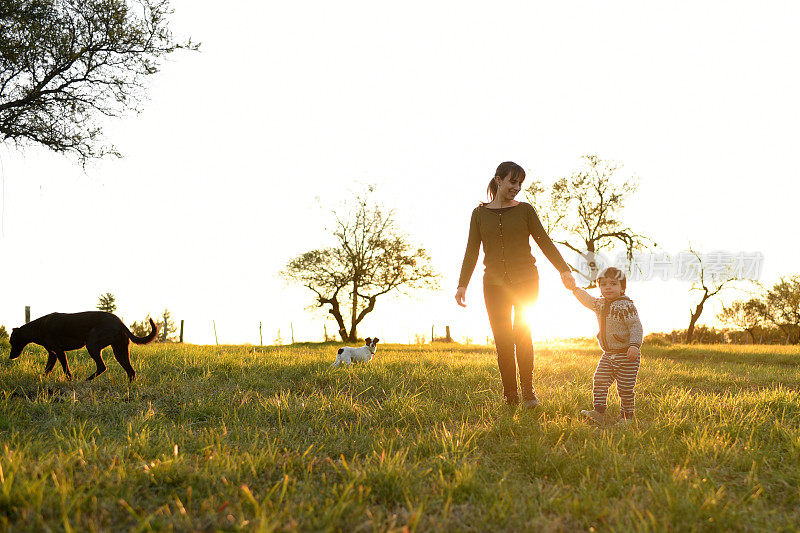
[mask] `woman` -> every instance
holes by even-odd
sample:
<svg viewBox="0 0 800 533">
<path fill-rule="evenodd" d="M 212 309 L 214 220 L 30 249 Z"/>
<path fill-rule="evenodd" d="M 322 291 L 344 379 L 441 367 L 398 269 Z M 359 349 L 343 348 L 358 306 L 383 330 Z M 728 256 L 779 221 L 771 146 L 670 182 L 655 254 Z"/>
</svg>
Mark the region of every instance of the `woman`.
<svg viewBox="0 0 800 533">
<path fill-rule="evenodd" d="M 539 280 L 535 259 L 531 253 L 529 237 L 532 236 L 547 258 L 560 271 L 565 288 L 576 286 L 569 267 L 546 233 L 534 209 L 530 204 L 513 200 L 521 188 L 526 172 L 514 162 L 504 162 L 499 165 L 487 189 L 490 201 L 475 208 L 471 217 L 468 241 L 455 298 L 459 306 L 466 307 L 464 300 L 467 286 L 476 264 L 481 243 L 483 243 L 485 272 L 483 280 L 485 304 L 494 337 L 505 400 L 510 405 L 516 405 L 520 402 L 517 388 L 516 369 L 518 364 L 523 406 L 534 409 L 540 404 L 532 384 L 534 355 L 530 329 L 525 310 L 537 301 Z"/>
</svg>

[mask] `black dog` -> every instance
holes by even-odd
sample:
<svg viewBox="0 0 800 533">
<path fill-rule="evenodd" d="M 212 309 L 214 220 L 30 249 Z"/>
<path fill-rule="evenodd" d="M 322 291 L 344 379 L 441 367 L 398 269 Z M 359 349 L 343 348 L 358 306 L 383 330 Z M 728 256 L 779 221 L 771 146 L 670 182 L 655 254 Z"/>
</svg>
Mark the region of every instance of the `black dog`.
<svg viewBox="0 0 800 533">
<path fill-rule="evenodd" d="M 86 379 L 90 380 L 102 374 L 107 369 L 102 357 L 102 349 L 111 345 L 115 358 L 126 372 L 130 381 L 134 380 L 136 373 L 131 365 L 129 355 L 129 339 L 137 344 L 147 344 L 156 337 L 158 329 L 154 321 L 150 318 L 151 331 L 146 337 L 138 337 L 132 334 L 119 318 L 110 313 L 98 311 L 76 313 L 51 313 L 12 330 L 9 341 L 11 345 L 10 360 L 18 358 L 27 344 L 34 343 L 44 347 L 49 355 L 45 370 L 46 376 L 53 368 L 57 359 L 60 362 L 67 377 L 72 378 L 65 352 L 78 349 L 85 346 L 96 364 L 96 372 Z"/>
</svg>

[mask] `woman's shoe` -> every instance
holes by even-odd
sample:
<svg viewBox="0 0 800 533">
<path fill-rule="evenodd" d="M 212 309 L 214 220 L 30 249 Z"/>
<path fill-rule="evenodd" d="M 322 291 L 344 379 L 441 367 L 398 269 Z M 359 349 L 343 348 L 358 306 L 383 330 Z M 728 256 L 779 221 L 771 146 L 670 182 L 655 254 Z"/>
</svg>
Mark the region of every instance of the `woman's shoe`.
<svg viewBox="0 0 800 533">
<path fill-rule="evenodd" d="M 540 407 L 541 404 L 537 397 L 534 396 L 533 398 L 527 399 L 522 402 L 522 406 L 528 409 L 534 409 L 538 407 Z"/>
</svg>

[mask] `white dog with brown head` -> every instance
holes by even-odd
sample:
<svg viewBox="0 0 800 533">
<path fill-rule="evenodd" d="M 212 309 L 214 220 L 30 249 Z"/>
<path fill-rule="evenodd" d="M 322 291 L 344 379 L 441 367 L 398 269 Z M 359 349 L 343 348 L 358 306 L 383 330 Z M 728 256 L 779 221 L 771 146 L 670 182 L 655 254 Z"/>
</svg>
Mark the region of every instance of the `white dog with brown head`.
<svg viewBox="0 0 800 533">
<path fill-rule="evenodd" d="M 338 350 L 336 359 L 331 366 L 333 368 L 340 366 L 342 364 L 350 365 L 351 363 L 368 362 L 372 359 L 375 353 L 379 339 L 377 338 L 366 338 L 364 346 L 358 348 L 348 347 L 343 347 Z"/>
</svg>

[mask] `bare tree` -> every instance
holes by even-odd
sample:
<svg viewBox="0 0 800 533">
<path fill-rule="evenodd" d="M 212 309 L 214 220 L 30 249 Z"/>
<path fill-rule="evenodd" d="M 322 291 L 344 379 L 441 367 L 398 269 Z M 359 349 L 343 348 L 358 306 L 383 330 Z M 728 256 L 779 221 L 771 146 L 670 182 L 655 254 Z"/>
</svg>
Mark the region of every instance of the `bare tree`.
<svg viewBox="0 0 800 533">
<path fill-rule="evenodd" d="M 611 248 L 615 243 L 624 245 L 628 261 L 632 260 L 634 251 L 647 248 L 652 241 L 624 224 L 621 217 L 625 202 L 637 189 L 638 184 L 632 179 L 620 184 L 615 181 L 615 174 L 623 166 L 607 162 L 594 155 L 584 155 L 585 168 L 577 171 L 568 177 L 562 177 L 551 186 L 548 199 L 546 187 L 536 179 L 525 191 L 527 198 L 536 208 L 544 227 L 555 243 L 561 244 L 581 255 L 589 265 L 588 287 L 594 287 L 599 270 L 596 255 L 600 250 Z M 570 265 L 575 272 L 582 273 L 574 265 Z"/>
<path fill-rule="evenodd" d="M 690 267 L 696 274 L 696 278 L 689 291 L 699 291 L 701 295 L 700 300 L 690 312 L 690 320 L 686 335 L 686 343 L 691 343 L 696 323 L 703 311 L 707 301 L 720 293 L 731 285 L 737 278 L 733 271 L 732 265 L 704 265 L 701 255 L 690 247 L 689 252 L 694 259 L 689 256 L 690 262 L 684 262 L 683 268 Z"/>
<path fill-rule="evenodd" d="M 167 17 L 172 12 L 168 0 L 1 0 L 0 5 L 0 139 L 17 145 L 38 144 L 57 152 L 76 154 L 83 164 L 92 158 L 119 154 L 113 146 L 101 144 L 101 117 L 119 117 L 129 111 L 139 112 L 146 94 L 144 79 L 159 70 L 161 60 L 178 49 L 198 50 L 198 45 L 190 41 L 176 42 L 168 28 Z"/>
<path fill-rule="evenodd" d="M 98 302 L 97 309 L 103 311 L 111 313 L 115 312 L 117 308 L 115 297 L 112 293 L 108 292 L 99 297 Z"/>
<path fill-rule="evenodd" d="M 751 342 L 755 343 L 755 330 L 763 323 L 767 306 L 763 301 L 757 298 L 752 298 L 746 301 L 738 300 L 733 302 L 727 306 L 723 306 L 722 310 L 718 315 L 718 319 L 726 324 L 732 325 L 748 333 L 751 339 Z"/>
<path fill-rule="evenodd" d="M 436 287 L 438 275 L 433 271 L 427 250 L 409 245 L 406 237 L 396 229 L 392 210 L 387 212 L 373 203 L 367 192 L 356 198 L 354 208 L 344 217 L 334 213 L 335 223 L 332 234 L 337 245 L 304 253 L 290 261 L 281 273 L 285 279 L 302 284 L 315 294 L 315 307 L 325 307 L 337 322 L 341 338 L 345 341 L 357 341 L 357 328 L 366 316 L 374 310 L 379 297 L 394 291 Z M 349 313 L 349 325 L 345 319 L 344 307 Z"/>
</svg>

